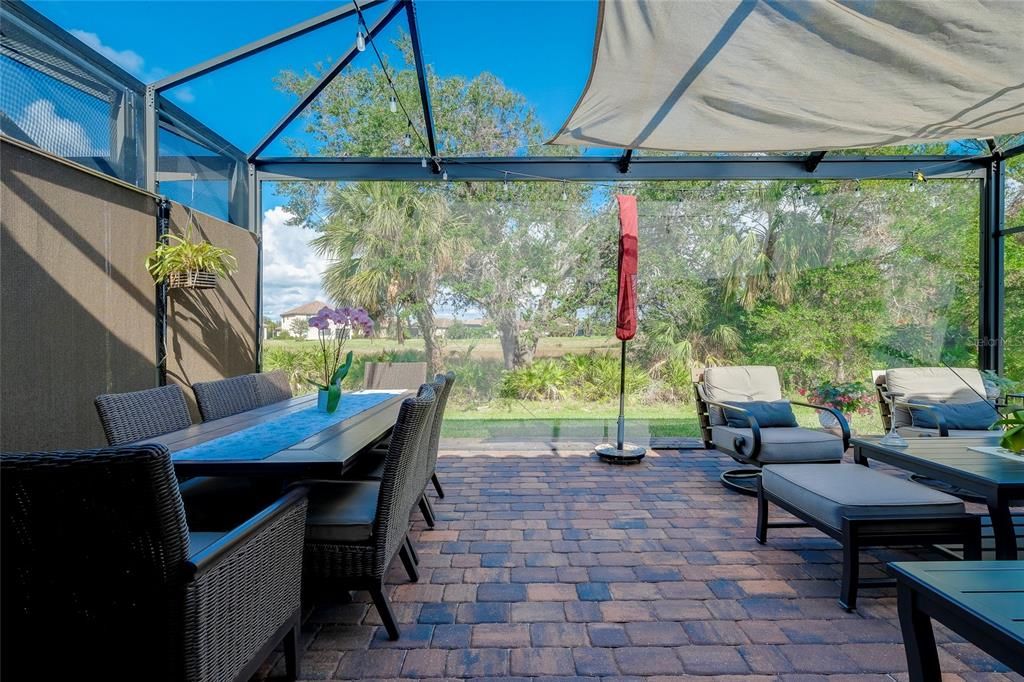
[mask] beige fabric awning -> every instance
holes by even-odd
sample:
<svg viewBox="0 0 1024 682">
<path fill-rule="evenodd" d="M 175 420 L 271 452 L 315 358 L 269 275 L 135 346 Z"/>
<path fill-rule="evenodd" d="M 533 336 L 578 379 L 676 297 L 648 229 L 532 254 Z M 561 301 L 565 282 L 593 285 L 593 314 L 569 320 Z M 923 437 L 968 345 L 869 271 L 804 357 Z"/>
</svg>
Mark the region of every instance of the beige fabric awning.
<svg viewBox="0 0 1024 682">
<path fill-rule="evenodd" d="M 837 149 L 996 136 L 1024 131 L 1024 0 L 601 0 L 592 72 L 581 98 L 552 143 L 699 152 L 769 152 Z"/>
</svg>

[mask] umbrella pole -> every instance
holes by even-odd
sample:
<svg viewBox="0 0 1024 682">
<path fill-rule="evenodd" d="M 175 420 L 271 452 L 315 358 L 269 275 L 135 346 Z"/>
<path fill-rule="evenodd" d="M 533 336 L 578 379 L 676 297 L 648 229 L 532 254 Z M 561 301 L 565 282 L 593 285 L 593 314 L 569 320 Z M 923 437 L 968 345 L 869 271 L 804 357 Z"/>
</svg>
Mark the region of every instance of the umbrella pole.
<svg viewBox="0 0 1024 682">
<path fill-rule="evenodd" d="M 625 442 L 624 438 L 625 434 L 625 380 L 626 342 L 621 340 L 620 372 L 619 414 L 617 428 L 617 440 L 615 444 L 606 443 L 596 446 L 595 451 L 602 460 L 616 464 L 630 464 L 639 462 L 645 456 L 645 449 Z"/>
<path fill-rule="evenodd" d="M 625 390 L 626 343 L 623 339 L 621 343 L 620 370 L 620 382 L 619 411 L 617 435 L 617 449 L 621 451 L 624 445 L 624 439 L 625 419 L 624 412 Z"/>
</svg>

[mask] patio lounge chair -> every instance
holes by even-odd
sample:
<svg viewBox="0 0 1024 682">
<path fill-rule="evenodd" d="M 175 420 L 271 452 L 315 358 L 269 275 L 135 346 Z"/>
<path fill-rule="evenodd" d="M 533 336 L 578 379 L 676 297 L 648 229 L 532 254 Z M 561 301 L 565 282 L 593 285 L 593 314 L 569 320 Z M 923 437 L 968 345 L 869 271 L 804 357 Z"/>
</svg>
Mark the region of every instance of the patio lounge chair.
<svg viewBox="0 0 1024 682">
<path fill-rule="evenodd" d="M 427 366 L 426 362 L 366 362 L 365 367 L 365 389 L 400 389 L 415 390 L 422 384 L 426 382 Z"/>
<path fill-rule="evenodd" d="M 254 409 L 260 406 L 257 397 L 254 375 L 245 375 L 221 380 L 193 384 L 192 388 L 203 421 L 211 421 Z"/>
<path fill-rule="evenodd" d="M 229 532 L 199 532 L 188 526 L 169 452 L 161 445 L 151 444 L 80 451 L 0 454 L 0 484 L 2 488 L 3 624 L 4 680 L 63 679 L 224 681 L 248 679 L 277 646 L 283 642 L 288 676 L 293 681 L 299 674 L 301 569 L 306 502 L 304 488 L 292 490 Z"/>
<path fill-rule="evenodd" d="M 780 381 L 776 368 L 769 366 L 706 367 L 694 385 L 699 419 L 705 447 L 721 450 L 738 462 L 755 467 L 725 471 L 720 478 L 726 487 L 748 495 L 756 495 L 761 466 L 767 464 L 798 463 L 838 463 L 849 445 L 850 429 L 843 415 L 835 409 L 808 403 L 783 401 Z M 838 420 L 843 434 L 841 438 L 825 432 L 798 427 L 789 405 L 796 405 L 832 413 Z"/>
<path fill-rule="evenodd" d="M 445 374 L 438 374 L 430 384 L 437 396 L 437 403 L 430 428 L 426 454 L 423 461 L 423 469 L 420 474 L 425 489 L 428 483 L 432 483 L 440 498 L 444 498 L 444 493 L 436 474 L 436 466 L 441 428 L 443 423 L 444 413 L 450 392 L 455 380 L 455 373 L 449 372 Z M 368 458 L 376 458 L 375 462 L 370 469 L 356 474 L 357 478 L 379 480 L 383 477 L 386 457 L 389 445 L 389 438 L 385 438 L 366 454 Z M 420 509 L 429 527 L 435 527 L 434 515 L 428 496 L 424 493 L 419 502 Z"/>
<path fill-rule="evenodd" d="M 153 438 L 191 426 L 191 417 L 181 388 L 176 384 L 134 392 L 100 395 L 94 402 L 109 445 L 116 446 Z M 244 478 L 219 477 L 196 477 L 183 481 L 179 488 L 189 514 L 189 523 L 196 526 L 225 528 L 234 527 L 253 512 L 269 503 L 280 492 L 280 486 L 272 480 L 255 481 Z"/>
<path fill-rule="evenodd" d="M 904 437 L 936 436 L 941 437 L 974 437 L 990 435 L 989 428 L 1000 416 L 994 405 L 985 399 L 986 391 L 980 370 L 972 368 L 921 367 L 917 368 L 895 368 L 875 373 L 874 380 L 883 428 L 888 432 L 895 421 L 896 430 Z"/>
<path fill-rule="evenodd" d="M 258 407 L 266 406 L 292 398 L 293 394 L 287 372 L 283 370 L 276 370 L 269 372 L 262 372 L 249 375 L 254 380 Z"/>
<path fill-rule="evenodd" d="M 412 582 L 419 580 L 408 536 L 411 513 L 423 493 L 418 476 L 423 466 L 422 457 L 436 403 L 435 391 L 425 384 L 417 397 L 404 399 L 392 435 L 381 481 L 314 481 L 302 484 L 310 487 L 305 556 L 306 580 L 312 583 L 337 585 L 343 589 L 363 589 L 368 590 L 391 640 L 400 638 L 400 631 L 384 590 L 384 577 L 396 554 L 400 556 Z"/>
</svg>

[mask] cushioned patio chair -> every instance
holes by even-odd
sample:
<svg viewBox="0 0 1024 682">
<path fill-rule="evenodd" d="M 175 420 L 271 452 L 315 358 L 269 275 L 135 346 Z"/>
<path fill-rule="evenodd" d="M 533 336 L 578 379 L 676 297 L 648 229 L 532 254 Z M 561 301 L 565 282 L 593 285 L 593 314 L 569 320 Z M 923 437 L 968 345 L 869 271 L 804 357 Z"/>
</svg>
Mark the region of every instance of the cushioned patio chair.
<svg viewBox="0 0 1024 682">
<path fill-rule="evenodd" d="M 980 371 L 974 368 L 919 367 L 915 368 L 895 368 L 875 373 L 875 384 L 882 423 L 887 433 L 895 422 L 896 430 L 904 437 L 936 436 L 941 437 L 974 437 L 990 435 L 989 426 L 1000 418 L 996 407 L 986 399 L 986 390 Z"/>
<path fill-rule="evenodd" d="M 289 679 L 299 675 L 301 570 L 306 504 L 304 488 L 294 489 L 228 532 L 200 532 L 188 526 L 169 452 L 159 444 L 49 453 L 0 454 L 0 486 L 2 493 L 3 679 L 61 679 L 226 681 L 248 679 L 277 646 L 283 643 Z"/>
<path fill-rule="evenodd" d="M 263 372 L 250 375 L 254 379 L 257 402 L 260 407 L 291 399 L 293 395 L 288 374 L 285 370 L 276 370 L 269 372 Z"/>
<path fill-rule="evenodd" d="M 254 375 L 244 375 L 221 380 L 193 384 L 192 388 L 203 421 L 210 421 L 237 414 L 260 407 L 257 396 Z"/>
<path fill-rule="evenodd" d="M 419 474 L 425 490 L 428 484 L 432 483 L 440 498 L 444 497 L 443 489 L 436 474 L 436 466 L 440 434 L 447 402 L 456 377 L 453 372 L 436 375 L 433 382 L 429 384 L 434 390 L 437 397 L 437 403 L 430 427 L 429 440 L 426 446 L 426 454 L 423 460 L 423 467 Z M 356 473 L 353 478 L 380 480 L 384 472 L 385 460 L 389 445 L 389 438 L 385 438 L 364 455 L 370 462 L 370 468 Z M 425 491 L 418 505 L 429 527 L 434 527 L 435 521 L 433 510 Z"/>
<path fill-rule="evenodd" d="M 368 389 L 397 389 L 416 390 L 422 384 L 426 382 L 427 366 L 426 362 L 366 362 L 365 367 L 364 386 Z"/>
<path fill-rule="evenodd" d="M 121 445 L 154 438 L 193 425 L 182 389 L 175 384 L 161 387 L 128 393 L 100 395 L 94 402 L 109 445 Z M 230 528 L 236 525 L 254 511 L 269 503 L 280 492 L 280 486 L 271 479 L 257 481 L 230 477 L 195 477 L 182 482 L 180 486 L 189 514 L 189 523 L 206 527 Z"/>
<path fill-rule="evenodd" d="M 745 494 L 756 495 L 761 466 L 768 464 L 797 463 L 838 463 L 849 444 L 851 430 L 839 410 L 809 403 L 784 401 L 777 369 L 770 366 L 707 367 L 694 384 L 699 419 L 705 447 L 721 450 L 738 462 L 755 467 L 726 471 L 721 476 L 722 485 Z M 830 412 L 839 422 L 842 438 L 823 431 L 798 427 L 790 404 Z"/>
<path fill-rule="evenodd" d="M 336 585 L 342 589 L 365 589 L 369 592 L 391 640 L 400 638 L 400 630 L 384 590 L 384 577 L 396 555 L 400 556 L 412 582 L 419 580 L 408 538 L 411 514 L 422 494 L 422 487 L 417 479 L 436 401 L 433 389 L 424 384 L 418 396 L 404 399 L 392 435 L 381 481 L 313 481 L 302 483 L 310 487 L 305 554 L 306 579 L 317 586 Z"/>
</svg>

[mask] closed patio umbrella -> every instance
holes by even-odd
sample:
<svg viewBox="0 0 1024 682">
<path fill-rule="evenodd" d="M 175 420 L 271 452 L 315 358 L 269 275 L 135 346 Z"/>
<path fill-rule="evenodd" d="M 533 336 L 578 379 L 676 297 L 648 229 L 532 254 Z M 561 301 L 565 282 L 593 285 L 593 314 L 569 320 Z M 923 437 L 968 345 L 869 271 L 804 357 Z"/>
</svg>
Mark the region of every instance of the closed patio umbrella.
<svg viewBox="0 0 1024 682">
<path fill-rule="evenodd" d="M 625 464 L 638 462 L 645 456 L 645 449 L 624 442 L 625 420 L 624 414 L 626 342 L 635 336 L 637 329 L 636 284 L 638 269 L 638 214 L 636 196 L 618 194 L 620 232 L 619 239 L 618 274 L 618 288 L 616 308 L 616 337 L 621 341 L 619 413 L 616 444 L 600 444 L 594 449 L 601 458 L 612 463 Z"/>
</svg>

